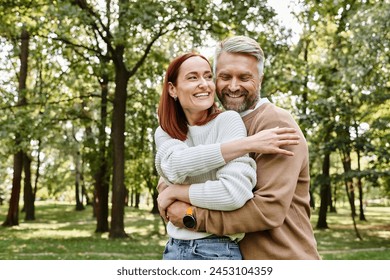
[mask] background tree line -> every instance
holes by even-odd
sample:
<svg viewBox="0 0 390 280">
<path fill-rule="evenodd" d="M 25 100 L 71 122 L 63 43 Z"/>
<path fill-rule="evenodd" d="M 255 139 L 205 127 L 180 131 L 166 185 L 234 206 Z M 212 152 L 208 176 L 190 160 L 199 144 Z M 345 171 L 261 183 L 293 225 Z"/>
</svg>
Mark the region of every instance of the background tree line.
<svg viewBox="0 0 390 280">
<path fill-rule="evenodd" d="M 278 21 L 274 10 L 264 1 L 187 1 L 70 0 L 58 1 L 36 0 L 8 0 L 0 5 L 0 111 L 0 195 L 10 205 L 4 227 L 19 224 L 19 202 L 22 194 L 25 220 L 35 220 L 34 203 L 37 199 L 74 200 L 78 211 L 84 209 L 86 203 L 92 204 L 96 221 L 96 232 L 109 232 L 111 238 L 126 237 L 123 220 L 126 205 L 138 207 L 141 198 L 148 198 L 152 211 L 156 211 L 156 186 L 158 177 L 154 167 L 155 147 L 152 134 L 158 125 L 156 110 L 165 69 L 172 58 L 184 51 L 200 51 L 211 42 L 233 35 L 247 35 L 256 39 L 264 49 L 267 59 L 262 94 L 293 113 L 304 131 L 310 146 L 313 202 L 320 202 L 317 228 L 327 228 L 326 212 L 336 210 L 336 201 L 347 200 L 354 215 L 364 220 L 364 203 L 369 197 L 387 198 L 390 192 L 390 158 L 389 29 L 390 3 L 381 0 L 343 1 L 293 1 L 297 18 L 302 27 L 298 40 L 292 40 L 293 32 Z"/>
</svg>

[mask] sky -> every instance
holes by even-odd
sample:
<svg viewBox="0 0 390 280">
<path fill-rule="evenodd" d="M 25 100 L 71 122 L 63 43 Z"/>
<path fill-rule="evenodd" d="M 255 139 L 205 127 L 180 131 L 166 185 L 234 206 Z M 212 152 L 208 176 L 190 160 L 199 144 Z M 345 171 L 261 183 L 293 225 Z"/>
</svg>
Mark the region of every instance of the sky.
<svg viewBox="0 0 390 280">
<path fill-rule="evenodd" d="M 292 43 L 297 43 L 299 39 L 299 35 L 302 30 L 301 26 L 291 13 L 292 9 L 296 9 L 298 7 L 291 4 L 297 1 L 293 0 L 267 0 L 268 4 L 273 8 L 274 8 L 277 14 L 277 18 L 286 26 L 287 26 L 293 30 L 293 35 L 292 40 L 291 38 Z M 211 41 L 205 42 L 204 47 L 200 48 L 199 52 L 208 57 L 212 57 L 214 51 L 215 45 L 215 41 Z M 290 8 L 290 4 L 292 5 Z"/>
<path fill-rule="evenodd" d="M 295 32 L 293 40 L 294 44 L 299 38 L 299 34 L 302 30 L 301 26 L 291 13 L 292 10 L 298 8 L 296 4 L 292 4 L 297 1 L 289 0 L 267 0 L 268 4 L 273 8 L 274 8 L 278 15 L 277 16 L 280 21 L 286 26 L 290 27 Z"/>
</svg>

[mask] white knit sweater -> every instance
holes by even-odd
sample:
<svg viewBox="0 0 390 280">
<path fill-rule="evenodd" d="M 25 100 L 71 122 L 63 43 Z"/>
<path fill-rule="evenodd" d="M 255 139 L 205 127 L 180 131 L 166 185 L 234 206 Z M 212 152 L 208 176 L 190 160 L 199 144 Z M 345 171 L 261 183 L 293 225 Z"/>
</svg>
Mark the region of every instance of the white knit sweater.
<svg viewBox="0 0 390 280">
<path fill-rule="evenodd" d="M 221 153 L 220 143 L 242 138 L 246 136 L 246 129 L 239 114 L 233 111 L 227 111 L 220 114 L 214 119 L 205 125 L 201 126 L 190 126 L 186 141 L 182 141 L 172 138 L 159 127 L 155 133 L 155 141 L 157 146 L 156 167 L 159 174 L 169 184 L 191 184 L 189 191 L 191 204 L 195 206 L 214 210 L 231 211 L 242 207 L 246 201 L 253 197 L 252 189 L 256 183 L 256 165 L 254 160 L 247 155 L 225 163 Z M 171 237 L 179 239 L 194 239 L 203 238 L 210 235 L 206 233 L 196 232 L 178 228 L 168 222 L 167 231 Z M 244 234 L 240 234 L 231 238 L 241 239 Z"/>
</svg>

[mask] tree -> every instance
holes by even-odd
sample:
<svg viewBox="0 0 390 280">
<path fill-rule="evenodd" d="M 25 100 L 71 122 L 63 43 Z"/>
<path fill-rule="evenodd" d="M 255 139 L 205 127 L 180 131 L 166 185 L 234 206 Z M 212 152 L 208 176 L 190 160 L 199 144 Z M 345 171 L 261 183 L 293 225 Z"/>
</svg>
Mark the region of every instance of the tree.
<svg viewBox="0 0 390 280">
<path fill-rule="evenodd" d="M 3 224 L 3 226 L 13 226 L 19 224 L 19 200 L 21 188 L 21 184 L 23 165 L 23 158 L 26 162 L 25 167 L 26 167 L 25 172 L 29 175 L 30 173 L 30 166 L 28 157 L 21 147 L 22 141 L 22 137 L 17 130 L 15 140 L 15 145 L 17 150 L 14 156 L 14 173 L 10 203 L 8 213 L 6 219 Z M 26 89 L 26 84 L 28 68 L 29 32 L 23 27 L 20 38 L 21 39 L 20 56 L 20 70 L 18 95 L 18 99 L 17 106 L 25 106 L 27 102 L 25 93 Z M 30 176 L 26 176 L 27 188 L 31 188 L 31 182 L 29 177 Z M 31 211 L 30 207 L 27 207 L 28 211 Z"/>
<path fill-rule="evenodd" d="M 368 167 L 362 165 L 361 161 L 365 156 L 368 139 L 364 139 L 366 133 L 362 133 L 361 128 L 369 122 L 370 118 L 374 113 L 373 108 L 383 102 L 383 95 L 387 86 L 383 83 L 383 74 L 388 65 L 383 65 L 382 60 L 383 54 L 387 50 L 383 39 L 388 35 L 385 30 L 387 23 L 376 12 L 386 10 L 384 1 L 343 1 L 335 4 L 334 1 L 302 1 L 307 10 L 303 12 L 310 28 L 312 39 L 315 43 L 310 50 L 309 63 L 313 65 L 313 73 L 310 83 L 310 87 L 315 90 L 309 96 L 309 109 L 312 125 L 310 143 L 316 155 L 324 155 L 322 167 L 323 173 L 317 180 L 324 183 L 321 187 L 321 205 L 317 227 L 326 229 L 326 213 L 329 203 L 331 175 L 328 169 L 332 167 L 330 154 L 338 149 L 344 169 L 342 173 L 332 178 L 341 178 L 345 183 L 347 196 L 351 206 L 352 219 L 355 217 L 355 183 L 357 182 L 360 204 L 360 218 L 364 220 L 362 178 L 371 172 L 361 170 Z M 375 54 L 368 56 L 363 54 L 362 49 L 366 49 L 368 44 L 372 47 L 367 51 Z M 376 80 L 371 80 L 371 72 L 375 72 Z M 369 37 L 376 33 L 374 41 Z M 382 94 L 374 95 L 377 90 Z M 354 152 L 357 156 L 355 161 Z"/>
<path fill-rule="evenodd" d="M 241 22 L 244 18 L 250 23 L 258 15 L 250 11 L 238 8 L 243 7 L 255 7 L 255 3 L 260 6 L 258 0 L 240 4 L 240 0 L 226 3 L 223 8 L 227 8 L 233 5 L 237 5 L 236 9 L 230 9 L 225 13 L 214 4 L 207 1 L 196 3 L 192 1 L 180 2 L 173 1 L 161 2 L 138 2 L 118 1 L 115 16 L 116 24 L 109 27 L 107 18 L 97 11 L 85 0 L 72 1 L 81 11 L 76 11 L 84 21 L 85 27 L 95 32 L 106 46 L 108 54 L 112 60 L 115 71 L 114 83 L 115 83 L 111 132 L 113 152 L 112 207 L 110 237 L 125 237 L 123 221 L 125 196 L 126 192 L 124 181 L 125 160 L 124 156 L 126 103 L 128 95 L 127 90 L 129 80 L 136 74 L 152 51 L 153 45 L 166 34 L 177 35 L 184 35 L 187 31 L 193 36 L 195 44 L 202 36 L 200 30 L 209 30 L 219 35 L 221 31 L 218 26 L 228 27 L 228 23 L 222 24 L 222 19 L 229 23 Z M 107 0 L 106 13 L 113 3 Z M 218 24 L 214 25 L 216 14 L 221 21 L 217 21 Z M 126 39 L 130 34 L 131 42 Z"/>
</svg>

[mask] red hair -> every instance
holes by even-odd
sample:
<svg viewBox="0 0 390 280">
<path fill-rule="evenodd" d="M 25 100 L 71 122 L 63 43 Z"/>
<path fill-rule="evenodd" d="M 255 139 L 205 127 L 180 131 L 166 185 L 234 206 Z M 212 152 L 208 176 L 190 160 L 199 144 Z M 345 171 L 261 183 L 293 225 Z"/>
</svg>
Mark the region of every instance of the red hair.
<svg viewBox="0 0 390 280">
<path fill-rule="evenodd" d="M 187 139 L 188 127 L 188 122 L 179 101 L 175 101 L 169 94 L 169 82 L 176 86 L 177 79 L 179 74 L 180 68 L 184 61 L 192 57 L 200 57 L 207 61 L 211 68 L 209 61 L 202 55 L 194 53 L 187 53 L 174 59 L 169 65 L 165 75 L 163 87 L 158 110 L 159 123 L 163 130 L 173 138 L 183 141 Z M 196 124 L 197 125 L 204 125 L 216 117 L 220 112 L 215 102 L 208 110 L 208 115 L 206 119 Z"/>
</svg>

